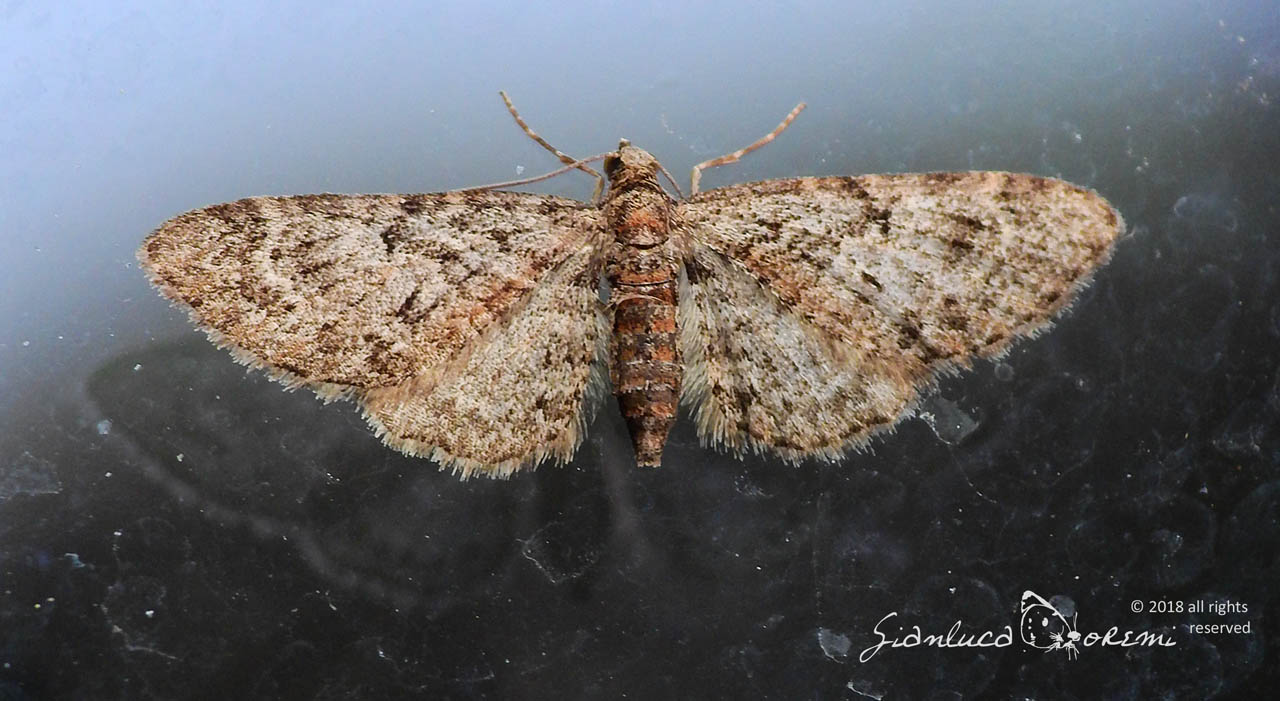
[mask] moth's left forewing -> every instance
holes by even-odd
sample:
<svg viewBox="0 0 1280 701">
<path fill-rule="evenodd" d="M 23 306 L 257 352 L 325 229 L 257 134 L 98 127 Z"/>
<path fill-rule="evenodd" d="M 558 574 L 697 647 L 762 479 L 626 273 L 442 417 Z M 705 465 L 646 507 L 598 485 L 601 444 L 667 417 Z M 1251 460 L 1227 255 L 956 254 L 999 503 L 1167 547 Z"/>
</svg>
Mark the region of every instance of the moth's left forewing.
<svg viewBox="0 0 1280 701">
<path fill-rule="evenodd" d="M 145 241 L 138 255 L 152 282 L 169 298 L 183 305 L 216 342 L 231 348 L 237 359 L 293 386 L 309 386 L 325 397 L 347 396 L 358 400 L 382 440 L 405 453 L 428 456 L 464 475 L 505 476 L 548 459 L 569 460 L 603 389 L 609 328 L 598 295 L 605 229 L 599 209 L 561 198 L 513 192 L 457 192 L 414 195 L 321 195 L 251 198 L 188 212 L 165 223 Z"/>
<path fill-rule="evenodd" d="M 804 329 L 805 356 L 820 345 L 831 349 L 829 358 L 803 371 L 837 385 L 842 372 L 868 378 L 876 389 L 875 421 L 845 421 L 816 413 L 808 418 L 825 424 L 823 447 L 811 450 L 795 443 L 795 435 L 752 432 L 750 422 L 703 424 L 703 438 L 732 445 L 737 441 L 773 449 L 789 457 L 810 453 L 832 456 L 882 427 L 880 414 L 892 410 L 895 421 L 939 370 L 1004 351 L 1012 339 L 1040 330 L 1107 257 L 1124 224 L 1113 208 L 1095 193 L 1058 180 L 1006 173 L 974 172 L 776 180 L 706 191 L 681 204 L 676 215 L 693 252 L 686 267 L 704 276 L 726 271 L 748 275 L 772 300 L 757 317 L 756 328 L 726 323 L 717 307 L 738 303 L 732 296 L 754 294 L 749 286 L 690 281 L 689 303 L 682 302 L 682 319 L 702 334 L 682 333 L 682 351 L 693 375 L 739 392 L 686 392 L 686 400 L 709 414 L 744 415 L 787 411 L 794 367 L 762 353 L 758 344 L 735 349 L 715 340 L 716 333 L 754 334 L 780 324 Z M 778 345 L 773 355 L 786 355 L 789 349 Z"/>
</svg>

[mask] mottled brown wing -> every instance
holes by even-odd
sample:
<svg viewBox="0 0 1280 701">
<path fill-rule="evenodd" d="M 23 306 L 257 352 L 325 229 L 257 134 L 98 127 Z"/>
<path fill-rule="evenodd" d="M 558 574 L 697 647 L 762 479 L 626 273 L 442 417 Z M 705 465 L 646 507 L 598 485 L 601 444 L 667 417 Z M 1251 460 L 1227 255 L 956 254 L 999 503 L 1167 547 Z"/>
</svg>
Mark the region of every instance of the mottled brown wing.
<svg viewBox="0 0 1280 701">
<path fill-rule="evenodd" d="M 703 442 L 725 445 L 736 451 L 771 449 L 792 460 L 814 454 L 831 460 L 842 454 L 846 446 L 877 428 L 891 425 L 914 395 L 913 380 L 906 368 L 900 367 L 892 326 L 866 305 L 859 303 L 841 312 L 866 324 L 860 338 L 853 344 L 840 343 L 763 284 L 747 267 L 702 243 L 694 243 L 681 281 L 679 316 L 681 352 L 685 367 L 681 402 L 693 408 Z"/>
<path fill-rule="evenodd" d="M 1012 339 L 1041 330 L 1108 256 L 1124 224 L 1113 208 L 1097 194 L 1054 179 L 998 172 L 971 172 L 777 180 L 710 190 L 680 204 L 677 224 L 691 242 L 687 292 L 682 300 L 682 349 L 692 378 L 682 398 L 696 407 L 703 438 L 737 447 L 771 448 L 792 459 L 814 454 L 832 458 L 898 419 L 939 370 L 1004 351 Z M 822 401 L 809 401 L 803 391 L 822 391 Z M 731 309 L 754 308 L 750 318 Z"/>
<path fill-rule="evenodd" d="M 567 459 L 579 441 L 590 377 L 599 371 L 602 315 L 598 300 L 600 217 L 598 210 L 567 199 L 506 191 L 413 195 L 330 195 L 252 198 L 186 213 L 166 223 L 146 240 L 138 254 L 151 279 L 167 296 L 190 307 L 194 319 L 219 343 L 231 347 L 239 361 L 265 369 L 287 384 L 308 386 L 327 398 L 355 393 L 387 443 L 408 453 L 429 455 L 459 470 L 504 473 L 550 456 Z"/>
</svg>

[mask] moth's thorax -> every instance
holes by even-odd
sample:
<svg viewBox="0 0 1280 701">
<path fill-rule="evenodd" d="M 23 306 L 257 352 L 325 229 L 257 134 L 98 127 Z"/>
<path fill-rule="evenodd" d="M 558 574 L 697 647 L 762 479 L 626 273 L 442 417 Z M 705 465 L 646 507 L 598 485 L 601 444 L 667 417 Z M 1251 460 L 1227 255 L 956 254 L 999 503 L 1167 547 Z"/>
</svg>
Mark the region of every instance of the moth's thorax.
<svg viewBox="0 0 1280 701">
<path fill-rule="evenodd" d="M 654 180 L 653 188 L 643 185 L 637 185 L 624 189 L 612 188 L 603 206 L 608 228 L 618 242 L 631 246 L 650 247 L 664 243 L 669 239 L 672 202 Z"/>
<path fill-rule="evenodd" d="M 618 152 L 606 159 L 605 170 L 611 182 L 603 207 L 610 232 L 621 242 L 628 245 L 643 247 L 655 246 L 668 240 L 670 233 L 670 219 L 673 202 L 659 184 L 656 177 L 658 166 L 656 159 L 643 150 L 624 145 Z"/>
</svg>

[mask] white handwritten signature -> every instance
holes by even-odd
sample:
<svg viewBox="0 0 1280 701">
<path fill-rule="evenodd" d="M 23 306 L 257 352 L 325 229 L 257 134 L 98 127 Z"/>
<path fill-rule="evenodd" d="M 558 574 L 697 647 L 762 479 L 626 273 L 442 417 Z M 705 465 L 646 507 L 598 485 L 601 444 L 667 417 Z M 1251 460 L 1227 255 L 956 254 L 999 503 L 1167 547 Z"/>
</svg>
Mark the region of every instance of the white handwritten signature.
<svg viewBox="0 0 1280 701">
<path fill-rule="evenodd" d="M 1024 644 L 1046 651 L 1061 650 L 1072 660 L 1079 656 L 1080 647 L 1120 647 L 1151 646 L 1172 647 L 1177 643 L 1166 637 L 1165 633 L 1122 631 L 1114 625 L 1104 633 L 1092 632 L 1082 634 L 1077 630 L 1075 612 L 1069 620 L 1058 607 L 1028 589 L 1023 593 L 1021 603 L 1020 638 Z M 962 631 L 963 622 L 958 620 L 944 633 L 925 634 L 917 624 L 904 631 L 903 626 L 898 626 L 897 635 L 887 635 L 882 629 L 886 622 L 898 616 L 898 612 L 891 612 L 878 621 L 873 631 L 880 641 L 862 650 L 859 661 L 866 663 L 884 648 L 909 648 L 923 646 L 941 648 L 1009 648 L 1014 642 L 1012 626 L 1007 625 L 1000 629 L 977 632 Z"/>
</svg>

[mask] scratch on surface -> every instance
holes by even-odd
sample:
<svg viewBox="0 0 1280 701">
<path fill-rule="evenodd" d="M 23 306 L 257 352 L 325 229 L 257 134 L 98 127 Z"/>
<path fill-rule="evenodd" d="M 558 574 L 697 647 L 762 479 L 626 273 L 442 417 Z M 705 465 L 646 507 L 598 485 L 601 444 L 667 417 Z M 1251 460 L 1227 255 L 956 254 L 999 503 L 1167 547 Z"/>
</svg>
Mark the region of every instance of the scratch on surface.
<svg viewBox="0 0 1280 701">
<path fill-rule="evenodd" d="M 846 684 L 846 688 L 862 696 L 880 701 L 884 698 L 884 693 L 876 693 L 863 691 L 855 686 L 855 681 L 851 681 Z"/>
<path fill-rule="evenodd" d="M 969 476 L 961 464 L 957 461 L 953 459 L 953 463 L 955 464 L 957 470 L 961 475 L 967 484 L 978 497 L 991 504 L 995 504 L 999 503 L 990 498 L 974 485 Z"/>
<path fill-rule="evenodd" d="M 124 649 L 129 652 L 138 652 L 156 655 L 172 661 L 178 661 L 178 657 L 146 645 L 142 645 L 134 644 L 127 633 L 117 625 L 112 624 L 112 633 L 120 636 L 124 642 Z"/>
<path fill-rule="evenodd" d="M 825 494 L 819 494 L 813 528 L 811 532 L 810 539 L 811 564 L 814 592 L 814 607 L 815 619 L 822 620 L 822 610 L 821 575 L 818 559 L 818 544 L 825 513 Z"/>
<path fill-rule="evenodd" d="M 819 628 L 817 632 L 817 639 L 824 654 L 829 658 L 836 661 L 842 661 L 847 656 L 852 643 L 851 639 L 845 635 L 826 628 Z"/>
</svg>

